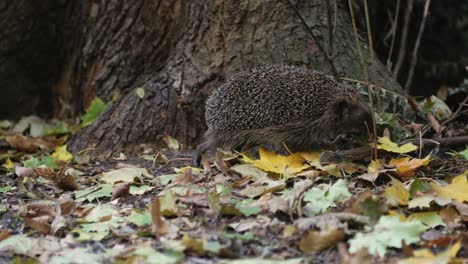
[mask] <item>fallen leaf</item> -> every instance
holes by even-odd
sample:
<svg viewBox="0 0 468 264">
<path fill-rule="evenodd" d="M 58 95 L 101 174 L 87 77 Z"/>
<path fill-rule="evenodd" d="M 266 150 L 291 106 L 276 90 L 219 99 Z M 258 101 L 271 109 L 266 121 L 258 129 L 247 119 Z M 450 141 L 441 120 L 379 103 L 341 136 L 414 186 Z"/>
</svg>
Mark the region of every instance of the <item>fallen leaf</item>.
<svg viewBox="0 0 468 264">
<path fill-rule="evenodd" d="M 14 169 L 15 169 L 16 164 L 15 166 L 14 162 L 11 161 L 9 157 L 2 166 L 8 170 L 10 171 Z"/>
<path fill-rule="evenodd" d="M 73 159 L 73 155 L 67 151 L 67 145 L 62 145 L 64 146 L 57 147 L 52 155 L 53 158 L 66 162 L 67 162 Z"/>
<path fill-rule="evenodd" d="M 372 232 L 366 233 L 358 233 L 349 242 L 350 247 L 349 251 L 352 253 L 356 253 L 363 248 L 367 248 L 370 254 L 373 255 L 384 256 L 388 247 L 401 248 L 403 240 L 407 245 L 419 242 L 420 240 L 420 234 L 428 228 L 419 221 L 401 222 L 397 216 L 382 216 L 374 227 Z"/>
<path fill-rule="evenodd" d="M 410 152 L 414 151 L 418 149 L 418 147 L 411 143 L 408 143 L 401 146 L 393 142 L 387 137 L 379 137 L 378 142 L 379 143 L 377 146 L 378 149 L 382 149 L 387 151 L 401 154 Z"/>
<path fill-rule="evenodd" d="M 453 179 L 451 184 L 449 184 L 445 186 L 440 186 L 434 183 L 430 183 L 431 187 L 437 192 L 440 197 L 456 200 L 460 202 L 464 202 L 468 201 L 468 183 L 467 179 L 468 171 L 465 172 L 465 173 L 458 176 Z"/>
<path fill-rule="evenodd" d="M 139 182 L 143 182 L 142 176 L 151 177 L 151 176 L 147 171 L 145 168 L 122 168 L 120 169 L 119 169 L 103 173 L 100 177 L 101 180 L 107 183 L 112 184 L 116 183 L 117 182 L 128 182 L 132 183 L 136 180 Z"/>
<path fill-rule="evenodd" d="M 427 195 L 425 196 L 416 197 L 409 201 L 408 206 L 408 208 L 412 209 L 413 208 L 418 208 L 422 209 L 431 207 L 430 206 L 431 202 L 435 202 L 436 204 L 440 206 L 444 206 L 451 203 L 451 199 L 448 199 L 440 197 Z"/>
<path fill-rule="evenodd" d="M 180 149 L 180 145 L 178 141 L 174 138 L 168 135 L 165 135 L 162 139 L 166 144 L 169 149 L 174 150 L 178 150 Z"/>
<path fill-rule="evenodd" d="M 298 245 L 300 250 L 305 253 L 311 253 L 318 252 L 323 250 L 335 246 L 339 242 L 343 240 L 345 235 L 344 231 L 340 229 L 335 230 L 317 231 L 312 230 L 307 232 L 301 239 Z"/>
<path fill-rule="evenodd" d="M 407 221 L 418 221 L 422 223 L 430 228 L 434 228 L 438 226 L 445 226 L 444 222 L 443 222 L 441 217 L 439 216 L 437 212 L 417 212 L 419 213 L 414 213 L 410 215 L 407 217 Z"/>
<path fill-rule="evenodd" d="M 384 194 L 387 199 L 388 203 L 394 206 L 403 205 L 408 205 L 409 197 L 409 191 L 405 189 L 405 188 L 402 183 L 398 180 L 394 178 L 392 178 L 392 184 L 391 186 L 386 188 L 385 190 L 385 194 Z"/>
<path fill-rule="evenodd" d="M 304 164 L 305 160 L 300 154 L 292 154 L 288 156 L 283 156 L 267 150 L 260 148 L 259 151 L 260 160 L 253 160 L 244 155 L 243 156 L 245 161 L 253 164 L 257 167 L 263 170 L 276 173 L 283 174 L 293 174 L 301 171 L 310 166 Z"/>
<path fill-rule="evenodd" d="M 119 198 L 127 198 L 129 195 L 130 187 L 130 183 L 128 182 L 122 182 L 113 186 L 112 193 L 111 201 L 112 201 Z"/>
<path fill-rule="evenodd" d="M 403 177 L 412 177 L 415 175 L 414 170 L 422 166 L 428 165 L 431 160 L 430 159 L 430 154 L 423 159 L 411 158 L 407 157 L 396 159 L 392 159 L 389 164 L 390 166 L 394 166 L 397 168 L 396 175 Z"/>
<path fill-rule="evenodd" d="M 400 260 L 399 263 L 408 264 L 415 264 L 438 263 L 462 263 L 465 261 L 462 259 L 457 259 L 456 256 L 459 251 L 461 247 L 461 243 L 459 240 L 445 251 L 439 252 L 438 254 L 434 254 L 431 250 L 427 249 L 423 249 L 414 251 L 414 256 L 412 257 Z"/>
</svg>

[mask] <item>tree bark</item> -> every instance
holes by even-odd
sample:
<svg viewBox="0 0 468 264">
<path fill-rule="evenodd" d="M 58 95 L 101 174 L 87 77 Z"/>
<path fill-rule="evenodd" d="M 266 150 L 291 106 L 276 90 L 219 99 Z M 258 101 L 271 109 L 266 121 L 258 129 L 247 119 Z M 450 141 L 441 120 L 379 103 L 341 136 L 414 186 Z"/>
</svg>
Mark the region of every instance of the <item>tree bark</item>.
<svg viewBox="0 0 468 264">
<path fill-rule="evenodd" d="M 106 100 L 118 97 L 114 104 L 95 122 L 70 139 L 67 146 L 73 151 L 94 148 L 99 155 L 108 156 L 141 143 L 157 142 L 161 135 L 168 134 L 175 137 L 182 143 L 190 145 L 196 143 L 206 128 L 204 120 L 204 102 L 208 95 L 235 72 L 258 65 L 280 63 L 305 66 L 331 73 L 324 57 L 286 0 L 218 0 L 210 1 L 156 0 L 126 1 L 122 0 L 100 1 L 67 1 L 63 13 L 65 17 L 62 27 L 63 46 L 61 66 L 53 85 L 55 94 L 70 105 L 75 113 L 87 105 L 96 95 Z M 364 79 L 346 5 L 338 5 L 336 27 L 333 40 L 334 64 L 340 76 L 360 80 Z M 297 8 L 321 43 L 327 50 L 328 40 L 327 12 L 325 1 L 318 0 L 296 1 Z M 377 61 L 377 80 L 372 81 L 393 91 L 402 91 L 381 63 Z M 372 66 L 369 50 L 364 41 L 360 41 L 368 68 Z M 138 87 L 144 88 L 145 94 L 143 100 L 132 91 Z"/>
</svg>

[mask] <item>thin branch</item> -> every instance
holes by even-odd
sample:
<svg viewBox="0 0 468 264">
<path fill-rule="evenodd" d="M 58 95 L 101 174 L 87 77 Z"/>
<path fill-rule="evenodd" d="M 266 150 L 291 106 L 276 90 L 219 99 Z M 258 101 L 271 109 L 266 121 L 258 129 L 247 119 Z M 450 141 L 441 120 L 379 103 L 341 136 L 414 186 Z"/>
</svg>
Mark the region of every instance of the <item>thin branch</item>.
<svg viewBox="0 0 468 264">
<path fill-rule="evenodd" d="M 461 104 L 460 102 L 460 104 L 456 111 L 448 118 L 441 123 L 441 125 L 445 126 L 447 124 L 461 115 L 468 113 L 468 109 L 463 111 L 462 110 L 464 106 L 468 106 L 466 105 L 468 102 L 468 98 L 467 96 Z"/>
<path fill-rule="evenodd" d="M 372 85 L 370 84 L 366 62 L 364 61 L 364 57 L 362 52 L 360 43 L 357 30 L 356 24 L 353 7 L 352 4 L 352 0 L 348 0 L 348 3 L 352 20 L 352 22 L 354 33 L 357 48 L 360 59 L 361 64 L 363 68 L 363 72 L 364 74 L 365 80 L 368 86 L 368 94 L 371 110 L 372 121 L 373 129 L 373 142 L 376 147 L 377 145 L 377 135 L 376 120 L 374 108 L 373 98 Z M 378 153 L 376 149 L 372 155 L 372 158 L 377 159 L 378 157 Z"/>
<path fill-rule="evenodd" d="M 286 0 L 289 4 L 290 6 L 301 21 L 309 35 L 314 41 L 317 46 L 324 56 L 330 67 L 333 76 L 337 82 L 341 82 L 341 78 L 339 76 L 331 58 L 324 49 L 320 43 L 318 39 L 314 34 L 311 29 L 306 22 L 295 6 L 291 1 L 292 0 Z"/>
<path fill-rule="evenodd" d="M 392 37 L 389 54 L 386 62 L 386 66 L 388 71 L 391 71 L 391 64 L 392 66 L 391 60 L 393 53 L 394 45 L 396 37 L 396 31 L 398 23 L 400 7 L 401 0 L 397 0 L 397 3 L 395 16 L 391 31 L 392 33 Z"/>
<path fill-rule="evenodd" d="M 404 58 L 405 58 L 406 48 L 407 37 L 409 29 L 414 0 L 408 0 L 405 15 L 404 26 L 402 34 L 400 41 L 399 53 L 398 55 L 397 62 L 393 71 L 394 78 L 396 79 L 398 78 L 398 74 L 403 64 Z"/>
<path fill-rule="evenodd" d="M 370 21 L 368 9 L 368 5 L 367 0 L 364 0 L 365 15 L 368 39 L 370 50 L 372 70 L 371 73 L 372 76 L 371 81 L 374 83 L 379 84 L 377 83 L 376 62 L 375 53 L 373 47 L 372 30 L 370 25 Z M 382 107 L 380 97 L 381 96 L 377 95 L 377 103 L 379 112 L 381 111 Z"/>
<path fill-rule="evenodd" d="M 373 85 L 373 88 L 377 88 L 377 89 L 385 91 L 387 93 L 393 94 L 394 95 L 398 97 L 400 97 L 405 100 L 407 100 L 407 97 L 405 96 L 390 90 L 390 89 L 379 86 Z M 362 84 L 368 84 L 364 81 L 358 80 L 350 78 L 342 77 L 343 80 L 348 81 L 349 81 Z"/>
<path fill-rule="evenodd" d="M 468 136 L 462 136 L 458 137 L 444 138 L 433 139 L 417 138 L 403 141 L 398 144 L 404 144 L 408 143 L 419 144 L 422 142 L 422 146 L 424 147 L 451 146 L 449 147 L 458 146 L 462 146 L 468 144 Z M 369 156 L 369 152 L 372 147 L 362 147 L 358 148 L 340 151 L 334 152 L 344 160 L 355 159 L 361 159 Z M 380 148 L 379 153 L 384 153 L 386 152 Z"/>
<path fill-rule="evenodd" d="M 411 63 L 409 72 L 405 86 L 405 91 L 409 91 L 412 81 L 417 60 L 418 48 L 419 50 L 420 43 L 425 27 L 427 17 L 429 12 L 429 8 L 431 0 L 426 0 L 425 2 L 423 18 L 422 17 L 421 23 L 417 37 L 414 48 L 413 50 Z"/>
</svg>

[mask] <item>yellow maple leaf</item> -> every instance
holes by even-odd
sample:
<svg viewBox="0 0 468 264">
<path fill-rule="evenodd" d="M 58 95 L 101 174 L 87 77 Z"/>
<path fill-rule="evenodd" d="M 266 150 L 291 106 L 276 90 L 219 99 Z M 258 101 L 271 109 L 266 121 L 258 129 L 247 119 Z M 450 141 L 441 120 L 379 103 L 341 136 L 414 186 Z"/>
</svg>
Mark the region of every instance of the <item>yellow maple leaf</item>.
<svg viewBox="0 0 468 264">
<path fill-rule="evenodd" d="M 12 162 L 9 157 L 2 166 L 8 170 L 12 170 L 16 167 L 15 166 L 14 162 Z"/>
<path fill-rule="evenodd" d="M 66 162 L 67 162 L 73 159 L 73 155 L 67 151 L 67 145 L 62 145 L 64 146 L 57 147 L 52 155 L 53 158 Z"/>
<path fill-rule="evenodd" d="M 452 181 L 452 183 L 445 186 L 440 186 L 434 183 L 430 183 L 432 188 L 437 192 L 440 197 L 452 199 L 456 200 L 460 202 L 464 202 L 468 201 L 468 183 L 467 179 L 468 171 L 466 171 L 466 172 L 462 174 L 455 177 Z"/>
<path fill-rule="evenodd" d="M 457 259 L 456 256 L 461 247 L 460 240 L 445 251 L 441 252 L 437 254 L 432 253 L 429 249 L 423 249 L 414 251 L 413 256 L 409 258 L 400 260 L 399 264 L 400 263 L 409 264 L 414 264 L 437 263 L 463 263 L 463 259 Z"/>
<path fill-rule="evenodd" d="M 368 173 L 376 173 L 380 172 L 383 166 L 383 160 L 372 160 L 368 166 Z"/>
<path fill-rule="evenodd" d="M 418 149 L 418 147 L 411 143 L 408 143 L 401 146 L 393 142 L 387 137 L 379 137 L 378 142 L 377 149 L 382 149 L 387 151 L 401 154 L 410 152 Z"/>
<path fill-rule="evenodd" d="M 244 155 L 244 161 L 254 164 L 257 167 L 263 170 L 281 174 L 285 173 L 289 173 L 293 174 L 301 171 L 310 166 L 304 164 L 305 160 L 300 154 L 294 154 L 287 156 L 283 156 L 267 150 L 260 148 L 259 150 L 260 160 L 254 160 L 249 158 Z"/>
<path fill-rule="evenodd" d="M 415 174 L 414 170 L 422 166 L 428 165 L 431 160 L 429 155 L 422 159 L 412 158 L 407 157 L 396 159 L 392 159 L 389 164 L 391 166 L 395 166 L 397 169 L 396 174 L 401 177 L 413 177 Z"/>
<path fill-rule="evenodd" d="M 391 186 L 386 188 L 385 190 L 385 194 L 384 194 L 390 204 L 395 205 L 404 205 L 404 206 L 408 205 L 409 197 L 409 191 L 405 189 L 404 185 L 398 180 L 394 178 L 392 178 L 392 184 Z"/>
</svg>

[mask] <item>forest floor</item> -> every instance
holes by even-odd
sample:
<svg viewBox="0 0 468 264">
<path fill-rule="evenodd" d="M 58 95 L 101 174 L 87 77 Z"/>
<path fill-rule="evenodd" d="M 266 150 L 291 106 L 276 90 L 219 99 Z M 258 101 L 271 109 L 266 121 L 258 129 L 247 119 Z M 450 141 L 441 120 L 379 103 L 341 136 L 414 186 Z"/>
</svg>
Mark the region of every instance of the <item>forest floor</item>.
<svg viewBox="0 0 468 264">
<path fill-rule="evenodd" d="M 137 153 L 122 153 L 105 160 L 92 160 L 91 149 L 73 155 L 67 151 L 65 134 L 75 133 L 62 123 L 49 124 L 35 117 L 28 117 L 15 124 L 4 122 L 0 123 L 0 263 L 283 263 L 464 263 L 468 258 L 468 181 L 468 149 L 465 145 L 429 147 L 418 144 L 396 144 L 386 136 L 378 139 L 379 158 L 371 161 L 369 157 L 328 161 L 321 152 L 299 153 L 283 156 L 260 148 L 256 155 L 246 154 L 213 153 L 203 164 L 203 169 L 190 167 L 192 151 L 186 150 L 173 138 L 165 136 L 165 147 L 143 145 Z M 445 130 L 452 138 L 468 135 L 464 120 L 448 124 Z M 436 129 L 433 122 L 425 127 Z"/>
</svg>

